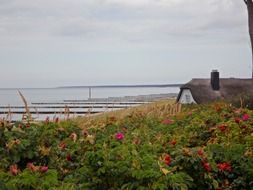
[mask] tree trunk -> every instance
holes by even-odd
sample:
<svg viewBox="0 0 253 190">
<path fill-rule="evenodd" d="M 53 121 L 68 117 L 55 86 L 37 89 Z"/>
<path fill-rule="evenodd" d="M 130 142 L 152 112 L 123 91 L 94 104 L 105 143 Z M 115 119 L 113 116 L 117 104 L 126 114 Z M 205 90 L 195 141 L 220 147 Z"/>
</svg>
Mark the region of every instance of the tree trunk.
<svg viewBox="0 0 253 190">
<path fill-rule="evenodd" d="M 252 60 L 252 80 L 253 78 L 253 1 L 251 0 L 244 0 L 247 6 L 248 14 L 248 20 L 249 32 L 251 44 Z"/>
<path fill-rule="evenodd" d="M 251 55 L 252 61 L 252 80 L 253 78 L 253 35 L 251 32 L 250 35 L 251 47 L 252 57 Z"/>
</svg>

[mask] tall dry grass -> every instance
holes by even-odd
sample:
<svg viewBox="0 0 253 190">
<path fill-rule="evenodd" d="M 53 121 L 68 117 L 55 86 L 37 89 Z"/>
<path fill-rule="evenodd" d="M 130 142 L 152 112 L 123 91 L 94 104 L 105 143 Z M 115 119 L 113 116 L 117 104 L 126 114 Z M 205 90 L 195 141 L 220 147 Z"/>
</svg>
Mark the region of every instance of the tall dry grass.
<svg viewBox="0 0 253 190">
<path fill-rule="evenodd" d="M 75 119 L 75 120 L 81 128 L 88 128 L 86 129 L 93 128 L 102 127 L 109 122 L 107 121 L 112 119 L 119 122 L 125 118 L 131 116 L 145 116 L 149 117 L 166 118 L 174 115 L 181 112 L 182 108 L 182 105 L 177 103 L 173 100 L 169 99 L 170 100 L 165 100 L 157 102 L 151 103 L 146 104 L 131 108 L 126 108 L 126 109 L 108 112 L 98 114 L 94 115 L 89 115 L 85 117 L 80 117 Z"/>
<path fill-rule="evenodd" d="M 29 122 L 33 120 L 32 115 L 31 115 L 29 107 L 27 102 L 23 94 L 19 91 L 18 92 L 23 102 L 25 107 L 25 112 L 27 112 L 23 115 L 22 120 L 27 121 Z"/>
</svg>

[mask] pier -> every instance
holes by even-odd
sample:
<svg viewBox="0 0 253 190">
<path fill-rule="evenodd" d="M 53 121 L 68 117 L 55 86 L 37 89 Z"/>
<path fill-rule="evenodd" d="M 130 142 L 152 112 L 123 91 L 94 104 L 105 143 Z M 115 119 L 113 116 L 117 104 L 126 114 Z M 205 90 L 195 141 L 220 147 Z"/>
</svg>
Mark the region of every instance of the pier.
<svg viewBox="0 0 253 190">
<path fill-rule="evenodd" d="M 25 106 L 0 106 L 0 118 L 4 118 L 12 122 L 20 120 L 28 115 L 27 109 L 28 107 L 29 113 L 34 119 L 40 121 L 38 120 L 43 120 L 47 117 L 54 118 L 52 117 L 57 117 L 61 118 L 91 115 L 106 112 L 129 108 L 145 104 L 150 102 L 139 102 L 141 101 L 135 102 L 96 102 L 80 100 L 66 100 L 61 102 L 33 102 L 29 105 Z"/>
</svg>

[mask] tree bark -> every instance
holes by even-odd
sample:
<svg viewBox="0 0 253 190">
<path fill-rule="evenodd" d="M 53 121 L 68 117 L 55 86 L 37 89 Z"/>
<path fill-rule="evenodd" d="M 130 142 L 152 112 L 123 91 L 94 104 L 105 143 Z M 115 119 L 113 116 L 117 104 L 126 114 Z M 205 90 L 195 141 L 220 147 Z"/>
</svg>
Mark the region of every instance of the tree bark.
<svg viewBox="0 0 253 190">
<path fill-rule="evenodd" d="M 246 2 L 248 13 L 248 20 L 249 32 L 251 44 L 252 60 L 252 80 L 253 78 L 253 1 L 251 0 L 244 0 L 245 4 Z"/>
</svg>

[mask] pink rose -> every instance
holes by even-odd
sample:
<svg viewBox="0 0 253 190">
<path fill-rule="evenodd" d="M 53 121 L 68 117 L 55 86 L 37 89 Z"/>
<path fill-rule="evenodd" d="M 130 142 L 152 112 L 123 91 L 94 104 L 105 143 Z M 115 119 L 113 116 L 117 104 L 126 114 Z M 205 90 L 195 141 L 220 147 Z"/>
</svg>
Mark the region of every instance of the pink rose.
<svg viewBox="0 0 253 190">
<path fill-rule="evenodd" d="M 117 134 L 116 132 L 115 138 L 118 140 L 123 140 L 124 138 L 124 134 L 120 132 L 118 132 Z"/>
<path fill-rule="evenodd" d="M 16 176 L 19 172 L 18 166 L 16 164 L 12 164 L 14 165 L 11 165 L 9 169 L 10 173 L 14 176 Z"/>
<path fill-rule="evenodd" d="M 41 166 L 40 169 L 41 174 L 42 173 L 46 173 L 48 170 L 48 166 Z"/>
<path fill-rule="evenodd" d="M 38 170 L 38 166 L 37 168 L 33 163 L 29 163 L 28 162 L 27 167 L 30 171 L 34 172 Z"/>
<path fill-rule="evenodd" d="M 70 137 L 75 143 L 77 139 L 77 134 L 73 132 L 74 133 L 71 133 Z"/>
<path fill-rule="evenodd" d="M 250 115 L 248 114 L 244 114 L 242 117 L 243 122 L 244 121 L 248 121 L 250 119 Z"/>
</svg>

